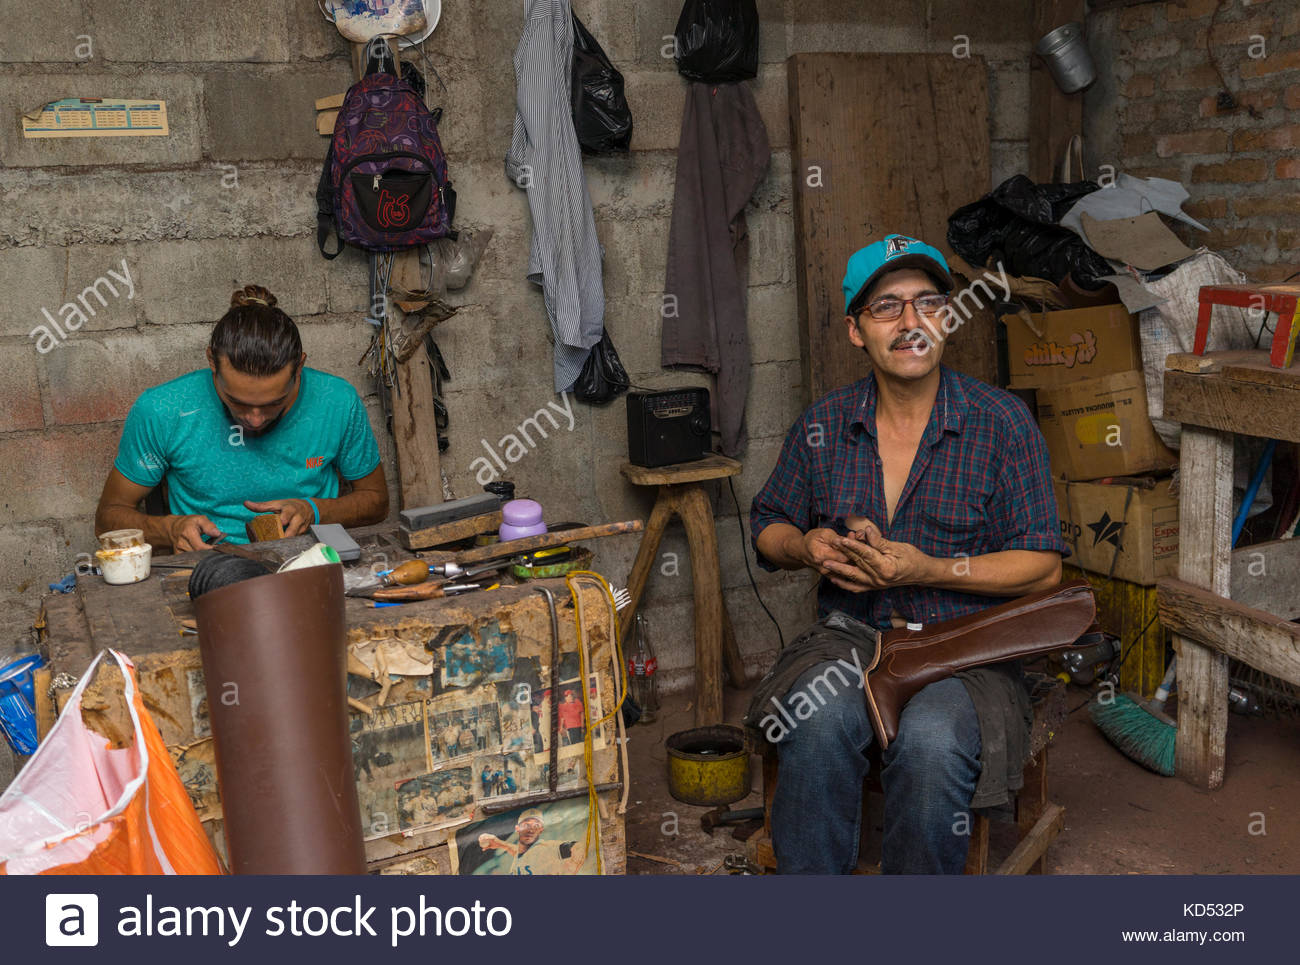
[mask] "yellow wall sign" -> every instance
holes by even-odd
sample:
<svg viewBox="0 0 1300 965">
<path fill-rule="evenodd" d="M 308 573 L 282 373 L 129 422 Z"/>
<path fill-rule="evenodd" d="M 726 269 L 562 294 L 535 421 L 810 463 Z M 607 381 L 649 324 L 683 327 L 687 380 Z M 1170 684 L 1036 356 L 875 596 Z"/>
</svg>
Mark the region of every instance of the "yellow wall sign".
<svg viewBox="0 0 1300 965">
<path fill-rule="evenodd" d="M 21 118 L 25 138 L 95 137 L 119 136 L 166 136 L 169 132 L 165 102 L 158 100 L 140 100 L 85 98 L 67 98 L 47 104 Z"/>
</svg>

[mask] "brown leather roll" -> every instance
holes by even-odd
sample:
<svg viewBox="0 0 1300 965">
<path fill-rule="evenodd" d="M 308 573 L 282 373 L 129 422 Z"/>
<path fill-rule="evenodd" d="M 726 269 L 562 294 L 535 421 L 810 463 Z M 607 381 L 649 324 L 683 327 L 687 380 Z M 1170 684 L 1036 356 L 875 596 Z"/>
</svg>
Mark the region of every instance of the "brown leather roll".
<svg viewBox="0 0 1300 965">
<path fill-rule="evenodd" d="M 927 685 L 966 669 L 1031 656 L 1071 646 L 1092 626 L 1097 608 L 1090 584 L 1083 580 L 1073 580 L 1046 591 L 1021 597 L 959 618 L 932 624 L 917 632 L 899 628 L 881 633 L 874 659 L 867 669 L 864 688 L 873 729 L 882 749 L 896 738 L 900 714 L 908 700 Z"/>
<path fill-rule="evenodd" d="M 360 874 L 365 872 L 364 845 L 354 780 L 346 698 L 346 646 L 342 568 L 337 563 L 258 577 L 205 593 L 195 603 L 226 836 L 234 874 Z"/>
</svg>

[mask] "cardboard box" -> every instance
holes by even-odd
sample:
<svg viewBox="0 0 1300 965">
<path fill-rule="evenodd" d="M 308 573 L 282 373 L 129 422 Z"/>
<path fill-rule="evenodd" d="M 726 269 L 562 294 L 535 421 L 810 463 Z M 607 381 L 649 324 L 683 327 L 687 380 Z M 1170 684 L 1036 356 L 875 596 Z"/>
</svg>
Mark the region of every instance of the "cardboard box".
<svg viewBox="0 0 1300 965">
<path fill-rule="evenodd" d="M 1018 315 L 1002 316 L 1007 333 L 1009 388 L 1052 387 L 1142 368 L 1140 340 L 1136 316 L 1129 314 L 1123 305 L 1117 304 L 1080 309 L 1031 313 L 1029 325 Z"/>
<path fill-rule="evenodd" d="M 1176 467 L 1178 458 L 1156 435 L 1148 415 L 1144 378 L 1141 371 L 1126 371 L 1101 378 L 1085 380 L 1049 389 L 1041 389 L 1036 392 L 1040 428 L 1046 440 L 1054 476 L 1076 481 L 1128 475 Z"/>
<path fill-rule="evenodd" d="M 1149 490 L 1117 482 L 1113 484 L 1054 482 L 1062 537 L 1074 551 L 1068 563 L 1086 570 L 1144 586 L 1153 585 L 1158 577 L 1176 575 L 1178 566 L 1179 516 L 1177 497 L 1169 494 L 1169 480 L 1161 479 Z"/>
</svg>

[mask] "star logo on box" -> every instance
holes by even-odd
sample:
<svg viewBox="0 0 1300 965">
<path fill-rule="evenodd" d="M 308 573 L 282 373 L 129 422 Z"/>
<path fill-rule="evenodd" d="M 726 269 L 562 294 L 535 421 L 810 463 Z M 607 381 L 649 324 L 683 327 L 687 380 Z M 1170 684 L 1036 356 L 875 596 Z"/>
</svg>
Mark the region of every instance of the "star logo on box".
<svg viewBox="0 0 1300 965">
<path fill-rule="evenodd" d="M 1102 542 L 1107 542 L 1122 550 L 1122 531 L 1125 525 L 1122 521 L 1112 520 L 1107 512 L 1103 512 L 1102 517 L 1086 526 L 1094 532 L 1093 548 Z"/>
</svg>

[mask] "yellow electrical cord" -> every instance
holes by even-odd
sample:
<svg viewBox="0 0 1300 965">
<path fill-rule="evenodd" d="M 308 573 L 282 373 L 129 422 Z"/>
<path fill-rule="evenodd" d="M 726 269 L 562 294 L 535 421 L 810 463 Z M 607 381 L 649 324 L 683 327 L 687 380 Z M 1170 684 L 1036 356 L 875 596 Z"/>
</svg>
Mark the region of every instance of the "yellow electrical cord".
<svg viewBox="0 0 1300 965">
<path fill-rule="evenodd" d="M 626 688 L 621 686 L 622 662 L 623 658 L 616 605 L 612 591 L 607 581 L 599 574 L 592 571 L 571 571 L 565 578 L 573 600 L 580 666 L 584 724 L 584 760 L 588 793 L 588 814 L 584 850 L 588 852 L 592 841 L 593 819 L 598 813 L 598 796 L 593 774 L 594 758 L 592 743 L 592 730 L 611 720 L 620 711 L 627 694 Z M 585 635 L 580 586 L 575 584 L 574 578 L 585 578 L 593 581 L 604 594 L 612 615 L 614 651 L 618 662 L 616 666 L 616 685 L 620 695 L 612 711 L 591 724 L 587 662 L 587 644 Z M 597 874 L 603 874 L 603 859 L 599 843 L 599 834 L 597 825 Z M 555 688 L 552 688 L 552 700 L 554 704 Z M 558 668 L 552 668 L 552 674 L 558 673 Z M 625 787 L 629 775 L 624 774 Z"/>
</svg>

